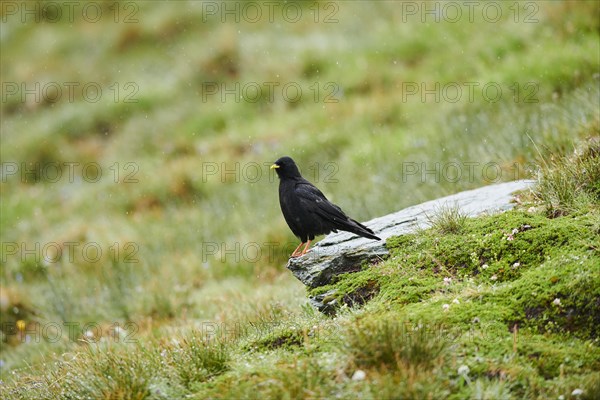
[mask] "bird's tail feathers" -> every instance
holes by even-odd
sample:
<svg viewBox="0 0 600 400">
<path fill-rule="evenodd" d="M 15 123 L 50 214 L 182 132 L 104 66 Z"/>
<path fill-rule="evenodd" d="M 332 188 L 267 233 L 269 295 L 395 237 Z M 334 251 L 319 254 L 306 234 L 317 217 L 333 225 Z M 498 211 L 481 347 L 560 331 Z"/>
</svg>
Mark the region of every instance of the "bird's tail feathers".
<svg viewBox="0 0 600 400">
<path fill-rule="evenodd" d="M 371 229 L 358 222 L 354 220 L 349 218 L 348 223 L 344 227 L 340 227 L 340 229 L 356 234 L 363 237 L 375 240 L 381 240 L 381 238 L 377 237 Z"/>
</svg>

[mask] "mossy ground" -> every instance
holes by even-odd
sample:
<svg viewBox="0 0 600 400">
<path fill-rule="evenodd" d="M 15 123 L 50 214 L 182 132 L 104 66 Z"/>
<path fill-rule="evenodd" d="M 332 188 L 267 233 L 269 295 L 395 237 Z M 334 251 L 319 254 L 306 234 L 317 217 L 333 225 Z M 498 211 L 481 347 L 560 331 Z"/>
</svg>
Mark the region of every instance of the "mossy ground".
<svg viewBox="0 0 600 400">
<path fill-rule="evenodd" d="M 356 273 L 338 276 L 334 283 L 312 290 L 310 296 L 336 289 L 336 293 L 329 300 L 338 299 L 340 304 L 367 286 L 377 291 L 371 307 L 387 310 L 387 317 L 417 325 L 423 323 L 458 336 L 473 351 L 522 357 L 544 379 L 554 379 L 569 369 L 573 372 L 585 365 L 590 372 L 599 366 L 598 338 L 600 321 L 600 256 L 598 252 L 599 216 L 597 210 L 551 219 L 541 214 L 520 209 L 502 214 L 466 220 L 459 234 L 441 236 L 434 229 L 389 239 L 390 259 Z M 567 355 L 578 353 L 575 361 Z"/>
</svg>

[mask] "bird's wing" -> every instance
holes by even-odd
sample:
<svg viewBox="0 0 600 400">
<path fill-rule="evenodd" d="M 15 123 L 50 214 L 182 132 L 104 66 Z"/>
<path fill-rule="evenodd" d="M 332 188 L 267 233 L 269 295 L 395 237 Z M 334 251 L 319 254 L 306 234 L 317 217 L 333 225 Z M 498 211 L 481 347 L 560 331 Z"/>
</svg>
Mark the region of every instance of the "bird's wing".
<svg viewBox="0 0 600 400">
<path fill-rule="evenodd" d="M 336 205 L 330 202 L 321 191 L 309 182 L 304 180 L 298 182 L 295 187 L 295 191 L 303 207 L 308 211 L 316 214 L 334 223 L 343 223 L 348 221 L 348 216 Z"/>
<path fill-rule="evenodd" d="M 295 193 L 299 199 L 302 207 L 306 212 L 313 213 L 323 220 L 328 228 L 334 232 L 338 229 L 354 233 L 360 236 L 373 239 L 380 240 L 371 229 L 348 217 L 339 207 L 328 200 L 321 191 L 309 182 L 304 179 L 295 184 Z"/>
</svg>

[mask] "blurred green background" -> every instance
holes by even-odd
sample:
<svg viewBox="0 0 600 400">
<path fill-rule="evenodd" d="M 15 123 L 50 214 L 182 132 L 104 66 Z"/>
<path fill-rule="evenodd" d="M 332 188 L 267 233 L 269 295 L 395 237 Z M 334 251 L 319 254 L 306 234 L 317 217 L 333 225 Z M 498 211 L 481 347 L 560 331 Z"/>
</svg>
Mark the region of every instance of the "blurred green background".
<svg viewBox="0 0 600 400">
<path fill-rule="evenodd" d="M 0 355 L 2 374 L 79 347 L 81 338 L 108 335 L 111 327 L 135 323 L 135 337 L 168 337 L 174 331 L 204 321 L 242 320 L 248 313 L 276 304 L 293 313 L 307 303 L 302 285 L 284 268 L 288 255 L 297 243 L 279 212 L 276 178 L 267 166 L 281 155 L 292 155 L 307 178 L 356 219 L 363 221 L 430 199 L 495 182 L 527 177 L 539 153 L 570 148 L 576 140 L 599 131 L 599 22 L 597 1 L 495 2 L 493 7 L 438 2 L 340 1 L 266 3 L 179 1 L 63 3 L 2 2 L 1 217 L 1 275 L 2 351 Z M 74 333 L 49 342 L 36 326 L 76 323 Z M 79 329 L 89 323 L 96 330 Z"/>
</svg>

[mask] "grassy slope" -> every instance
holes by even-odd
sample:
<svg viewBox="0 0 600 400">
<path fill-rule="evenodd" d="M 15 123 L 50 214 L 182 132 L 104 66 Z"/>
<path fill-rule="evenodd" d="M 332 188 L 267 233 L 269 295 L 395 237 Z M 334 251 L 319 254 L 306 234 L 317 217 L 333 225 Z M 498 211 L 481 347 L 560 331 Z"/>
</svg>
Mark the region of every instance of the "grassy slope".
<svg viewBox="0 0 600 400">
<path fill-rule="evenodd" d="M 564 315 L 527 325 L 513 354 L 512 339 L 506 337 L 508 323 L 523 322 L 518 303 L 503 302 L 502 290 L 530 291 L 518 282 L 534 283 L 544 279 L 543 269 L 567 265 L 564 274 L 576 274 L 578 266 L 571 253 L 589 266 L 597 260 L 575 241 L 550 259 L 523 263 L 523 277 L 509 270 L 515 261 L 501 258 L 476 280 L 502 268 L 507 275 L 498 293 L 495 285 L 485 287 L 481 298 L 498 299 L 498 309 L 477 305 L 477 285 L 456 275 L 451 288 L 441 287 L 440 275 L 425 274 L 420 285 L 403 285 L 404 274 L 383 284 L 377 299 L 362 310 L 347 312 L 332 321 L 305 307 L 304 289 L 282 267 L 292 238 L 278 212 L 274 182 L 264 174 L 258 182 L 215 176 L 201 176 L 207 162 L 230 167 L 269 162 L 285 152 L 315 169 L 306 171 L 335 201 L 362 220 L 418 202 L 484 184 L 490 181 L 477 166 L 475 176 L 455 180 L 403 175 L 403 162 L 429 163 L 460 162 L 495 163 L 502 168 L 501 180 L 520 178 L 537 154 L 528 137 L 551 151 L 567 149 L 577 137 L 598 136 L 598 15 L 597 3 L 540 3 L 537 23 L 515 23 L 509 16 L 497 22 L 423 24 L 416 18 L 401 24 L 402 10 L 393 3 L 340 3 L 337 24 L 316 24 L 308 17 L 297 23 L 220 23 L 215 17 L 203 23 L 199 2 L 182 3 L 180 10 L 161 2 L 141 3 L 136 24 L 115 24 L 106 18 L 98 23 L 23 24 L 12 18 L 2 29 L 2 71 L 5 82 L 99 82 L 108 94 L 110 84 L 133 82 L 140 88 L 133 105 L 104 96 L 99 103 L 76 101 L 23 103 L 13 99 L 2 103 L 2 145 L 0 153 L 3 162 L 98 162 L 105 173 L 99 183 L 2 180 L 2 242 L 25 243 L 99 242 L 105 250 L 116 241 L 122 257 L 46 264 L 13 256 L 2 262 L 2 322 L 33 324 L 95 323 L 102 328 L 105 339 L 100 345 L 84 345 L 82 329 L 57 341 L 26 340 L 19 335 L 3 336 L 1 374 L 26 394 L 51 396 L 61 390 L 53 381 L 63 382 L 62 389 L 96 397 L 101 393 L 135 397 L 133 386 L 142 394 L 170 397 L 186 394 L 255 396 L 256 390 L 293 397 L 360 393 L 374 397 L 401 383 L 407 396 L 426 393 L 503 394 L 560 394 L 589 383 L 597 342 L 561 331 Z M 486 323 L 500 314 L 507 317 L 491 324 L 504 346 L 491 346 L 485 340 L 462 337 L 442 346 L 445 351 L 423 350 L 424 368 L 410 367 L 419 355 L 369 364 L 352 355 L 369 339 L 360 332 L 372 332 L 402 349 L 404 343 L 392 340 L 399 326 L 377 326 L 380 320 L 422 321 L 425 327 L 447 322 L 464 333 L 471 314 L 483 307 L 486 315 L 474 315 Z M 305 93 L 300 103 L 221 100 L 216 96 L 203 103 L 201 93 L 204 82 L 268 82 L 299 82 Z M 402 82 L 500 82 L 506 96 L 493 105 L 477 95 L 471 102 L 465 95 L 458 103 L 402 96 Z M 203 244 L 244 245 L 256 242 L 264 249 L 257 262 L 239 254 L 205 257 Z M 313 99 L 309 87 L 316 82 L 322 87 L 332 81 L 342 89 L 338 104 Z M 537 82 L 536 104 L 506 95 L 513 83 Z M 138 345 L 114 339 L 114 324 L 133 328 Z M 571 229 L 572 217 L 545 222 L 529 215 L 545 229 Z M 128 243 L 136 244 L 138 263 L 126 263 L 122 256 Z M 126 162 L 137 166 L 137 183 L 123 183 Z M 367 371 L 367 381 L 348 380 L 357 367 Z M 215 347 L 202 347 L 207 333 L 217 330 Z M 336 178 L 340 184 L 326 180 L 327 162 L 332 160 Z M 474 372 L 466 379 L 455 372 L 464 363 Z M 500 217 L 508 229 L 523 215 Z M 367 20 L 377 27 L 351 36 Z M 265 242 L 276 242 L 275 256 L 267 256 Z M 538 298 L 548 310 L 550 287 Z M 111 166 L 118 161 L 120 183 L 115 183 Z M 480 235 L 487 220 L 468 228 Z M 75 370 L 83 385 L 69 384 Z M 351 348 L 340 347 L 339 337 L 347 337 Z M 479 256 L 481 242 L 468 243 Z M 390 260 L 385 265 L 391 272 L 399 265 Z M 513 358 L 519 361 L 514 371 L 509 365 Z M 449 313 L 438 312 L 448 302 Z"/>
<path fill-rule="evenodd" d="M 555 398 L 559 396 L 593 399 L 600 393 L 598 330 L 600 323 L 600 257 L 598 253 L 600 225 L 600 193 L 597 184 L 600 174 L 600 148 L 597 142 L 592 149 L 558 161 L 545 170 L 538 191 L 521 195 L 521 205 L 515 210 L 499 215 L 465 219 L 455 216 L 433 217 L 433 228 L 388 240 L 391 257 L 358 272 L 339 276 L 333 284 L 312 290 L 312 295 L 335 288 L 339 304 L 366 304 L 361 308 L 338 307 L 335 318 L 324 317 L 307 306 L 295 313 L 277 303 L 246 311 L 240 319 L 218 323 L 191 323 L 171 336 L 158 335 L 141 343 L 127 345 L 107 340 L 76 354 L 65 354 L 57 364 L 35 367 L 29 376 L 22 376 L 21 384 L 6 388 L 5 393 L 30 398 L 61 396 L 84 396 L 114 398 L 172 398 L 190 395 L 194 398 L 457 398 Z M 545 202 L 549 187 L 559 182 L 570 189 L 570 201 Z M 550 181 L 560 170 L 571 173 L 572 179 Z M 570 395 L 577 390 L 583 390 L 583 396 Z"/>
</svg>

